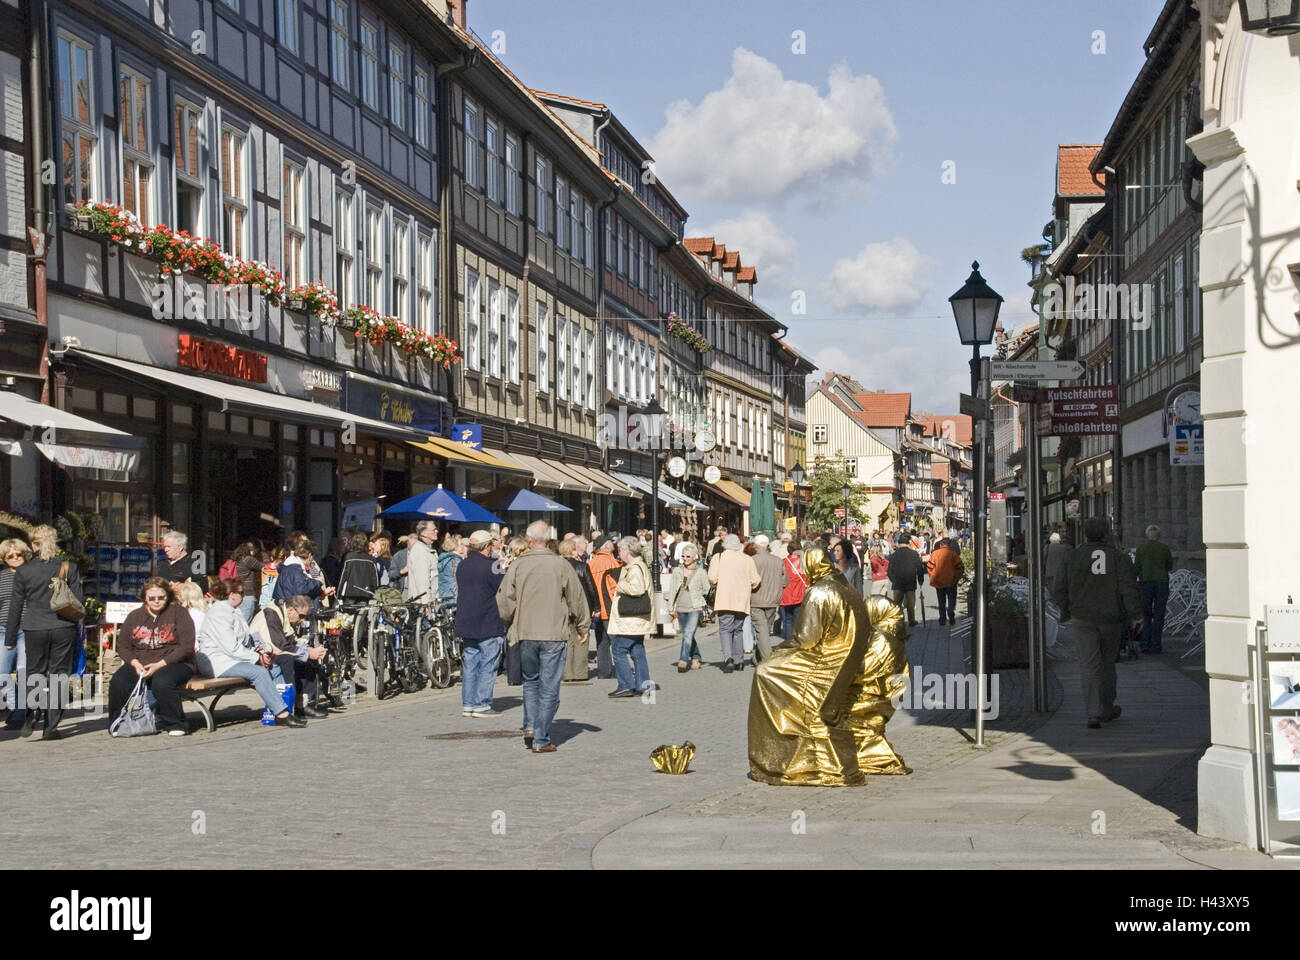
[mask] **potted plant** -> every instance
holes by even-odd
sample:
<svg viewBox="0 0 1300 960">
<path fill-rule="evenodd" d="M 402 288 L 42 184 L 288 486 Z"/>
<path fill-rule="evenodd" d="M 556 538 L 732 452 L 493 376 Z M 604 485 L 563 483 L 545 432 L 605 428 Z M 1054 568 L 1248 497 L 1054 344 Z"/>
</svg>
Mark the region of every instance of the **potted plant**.
<svg viewBox="0 0 1300 960">
<path fill-rule="evenodd" d="M 706 338 L 688 324 L 678 318 L 675 312 L 671 312 L 665 317 L 667 333 L 672 336 L 682 341 L 694 349 L 701 353 L 707 352 L 713 348 Z"/>
<path fill-rule="evenodd" d="M 1024 667 L 1028 665 L 1028 624 L 1029 608 L 1028 585 L 1024 581 L 995 580 L 991 582 L 986 601 L 986 609 L 988 621 L 988 667 L 992 669 Z"/>
</svg>

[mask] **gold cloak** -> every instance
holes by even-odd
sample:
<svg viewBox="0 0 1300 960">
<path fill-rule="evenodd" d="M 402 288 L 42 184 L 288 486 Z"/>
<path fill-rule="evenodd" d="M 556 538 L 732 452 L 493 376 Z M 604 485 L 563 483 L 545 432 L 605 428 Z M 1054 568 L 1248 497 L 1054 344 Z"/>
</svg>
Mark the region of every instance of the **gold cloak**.
<svg viewBox="0 0 1300 960">
<path fill-rule="evenodd" d="M 883 597 L 863 598 L 834 567 L 821 548 L 807 550 L 803 564 L 810 583 L 791 638 L 755 669 L 748 719 L 750 771 L 755 780 L 773 784 L 839 786 L 863 784 L 866 774 L 903 774 L 911 772 L 885 739 L 884 728 L 894 709 L 890 697 L 906 688 L 908 671 L 902 610 Z"/>
</svg>

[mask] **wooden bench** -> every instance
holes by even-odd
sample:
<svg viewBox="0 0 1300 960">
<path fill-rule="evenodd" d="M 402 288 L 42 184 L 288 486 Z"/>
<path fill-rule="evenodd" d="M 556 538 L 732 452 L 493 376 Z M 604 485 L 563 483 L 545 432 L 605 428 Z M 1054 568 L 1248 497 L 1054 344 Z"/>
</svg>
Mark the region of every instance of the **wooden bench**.
<svg viewBox="0 0 1300 960">
<path fill-rule="evenodd" d="M 216 724 L 213 712 L 221 698 L 232 691 L 251 688 L 250 682 L 242 677 L 208 678 L 195 675 L 181 690 L 182 699 L 196 704 L 202 713 L 208 733 L 216 730 Z M 208 703 L 203 701 L 210 696 Z"/>
</svg>

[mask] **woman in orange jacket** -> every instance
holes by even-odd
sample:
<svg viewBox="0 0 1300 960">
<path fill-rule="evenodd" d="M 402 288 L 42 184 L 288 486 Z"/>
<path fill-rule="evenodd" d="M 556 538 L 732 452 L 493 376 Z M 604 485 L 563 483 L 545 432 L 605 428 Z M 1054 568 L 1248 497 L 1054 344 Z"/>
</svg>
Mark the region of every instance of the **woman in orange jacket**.
<svg viewBox="0 0 1300 960">
<path fill-rule="evenodd" d="M 927 571 L 931 584 L 936 589 L 938 596 L 940 624 L 955 623 L 955 613 L 957 586 L 964 572 L 964 567 L 958 550 L 950 539 L 943 539 L 930 555 L 927 565 Z"/>
</svg>

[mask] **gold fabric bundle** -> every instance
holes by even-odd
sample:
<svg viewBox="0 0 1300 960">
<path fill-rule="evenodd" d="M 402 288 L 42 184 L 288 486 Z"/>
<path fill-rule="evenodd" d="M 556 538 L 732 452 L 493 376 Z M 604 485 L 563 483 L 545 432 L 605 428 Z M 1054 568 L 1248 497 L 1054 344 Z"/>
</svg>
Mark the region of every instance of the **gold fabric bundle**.
<svg viewBox="0 0 1300 960">
<path fill-rule="evenodd" d="M 692 742 L 687 741 L 680 745 L 662 745 L 654 749 L 650 754 L 650 758 L 655 768 L 662 772 L 673 774 L 684 774 L 693 758 L 696 748 Z"/>
<path fill-rule="evenodd" d="M 778 785 L 846 786 L 864 784 L 866 774 L 905 774 L 911 772 L 883 736 L 886 723 L 895 711 L 889 697 L 906 688 L 908 670 L 902 609 L 882 597 L 863 598 L 833 566 L 820 547 L 807 550 L 803 564 L 810 583 L 791 638 L 755 669 L 748 719 L 750 771 L 755 780 Z"/>
</svg>

